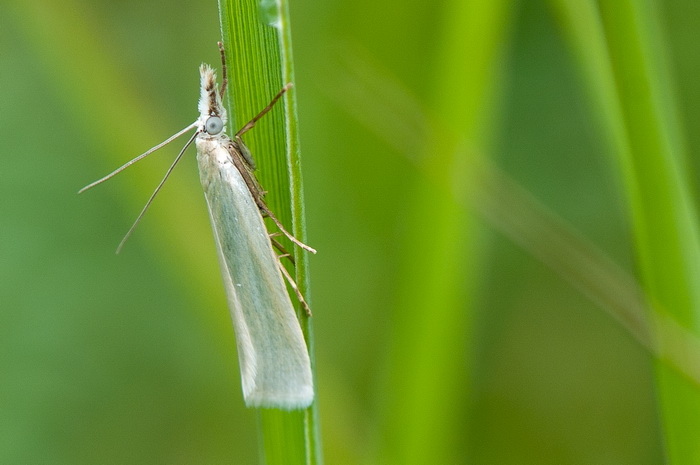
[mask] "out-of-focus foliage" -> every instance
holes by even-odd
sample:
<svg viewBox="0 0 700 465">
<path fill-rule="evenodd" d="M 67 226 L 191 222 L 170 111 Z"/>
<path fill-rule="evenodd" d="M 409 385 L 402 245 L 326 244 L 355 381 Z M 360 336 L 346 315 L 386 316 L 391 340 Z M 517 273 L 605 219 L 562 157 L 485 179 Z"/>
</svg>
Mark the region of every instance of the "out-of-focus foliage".
<svg viewBox="0 0 700 465">
<path fill-rule="evenodd" d="M 0 409 L 0 463 L 256 463 L 256 413 L 243 407 L 234 341 L 193 154 L 182 163 L 120 255 L 112 253 L 179 147 L 170 147 L 91 192 L 78 196 L 77 190 L 196 119 L 199 62 L 218 64 L 219 25 L 215 1 L 155 3 L 70 0 L 25 2 L 13 0 L 0 3 Z M 448 416 L 435 419 L 441 458 L 453 463 L 512 464 L 657 464 L 664 459 L 651 352 L 558 269 L 487 220 L 483 210 L 457 202 L 476 232 L 480 260 L 461 264 L 469 276 L 442 276 L 438 266 L 424 269 L 430 276 L 404 275 L 422 268 L 408 265 L 434 248 L 445 252 L 459 236 L 435 235 L 447 243 L 411 243 L 417 229 L 437 227 L 416 217 L 415 186 L 430 181 L 430 137 L 440 137 L 446 98 L 438 93 L 449 80 L 436 73 L 455 51 L 447 30 L 453 1 L 290 1 L 309 244 L 320 251 L 310 262 L 323 449 L 327 464 L 392 463 L 402 445 L 398 419 L 432 413 L 412 405 L 393 417 L 403 393 L 395 372 L 396 348 L 421 341 L 396 341 L 407 318 L 434 328 L 431 318 L 445 313 L 422 303 L 418 309 L 401 297 L 410 283 L 449 281 L 468 290 L 469 333 L 453 335 L 453 354 L 431 362 L 443 371 Z M 488 98 L 481 111 L 479 141 L 465 140 L 464 150 L 476 150 L 631 275 L 635 275 L 635 256 L 627 202 L 610 143 L 555 2 L 504 2 L 503 20 L 470 25 L 500 29 L 483 31 L 493 46 Z M 666 80 L 681 111 L 678 123 L 689 158 L 683 162 L 686 176 L 696 182 L 694 157 L 700 140 L 693 128 L 700 114 L 697 43 L 700 7 L 676 0 L 657 5 Z M 409 390 L 415 375 L 403 360 L 403 382 Z M 465 50 L 464 57 L 474 64 L 480 50 Z M 553 242 L 542 250 L 559 250 Z"/>
</svg>

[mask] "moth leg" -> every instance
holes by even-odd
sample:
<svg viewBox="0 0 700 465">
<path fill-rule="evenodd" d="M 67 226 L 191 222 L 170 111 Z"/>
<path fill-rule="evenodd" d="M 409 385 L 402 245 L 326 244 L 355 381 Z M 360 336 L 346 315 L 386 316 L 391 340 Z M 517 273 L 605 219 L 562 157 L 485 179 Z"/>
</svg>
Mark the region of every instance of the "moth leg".
<svg viewBox="0 0 700 465">
<path fill-rule="evenodd" d="M 312 315 L 311 311 L 308 305 L 300 291 L 296 283 L 284 266 L 280 260 L 278 260 L 278 264 L 281 272 L 294 291 L 299 301 L 305 310 L 308 316 L 311 317 Z"/>
<path fill-rule="evenodd" d="M 286 237 L 295 244 L 303 249 L 315 254 L 317 251 L 311 247 L 303 243 L 297 239 L 290 233 L 287 231 L 281 223 L 274 215 L 265 204 L 266 203 L 262 202 L 258 202 L 258 206 L 261 211 L 263 215 L 269 217 Z"/>
<path fill-rule="evenodd" d="M 269 235 L 271 243 L 281 254 L 277 258 L 283 258 L 285 257 L 289 259 L 294 266 L 295 264 L 295 260 L 293 256 L 288 252 L 286 250 L 282 244 L 272 237 L 282 235 L 279 233 L 273 233 Z"/>
<path fill-rule="evenodd" d="M 259 119 L 272 109 L 276 103 L 283 95 L 286 92 L 292 87 L 292 83 L 287 83 L 273 98 L 267 106 L 234 135 L 237 137 L 242 136 L 246 132 L 253 128 Z"/>
</svg>

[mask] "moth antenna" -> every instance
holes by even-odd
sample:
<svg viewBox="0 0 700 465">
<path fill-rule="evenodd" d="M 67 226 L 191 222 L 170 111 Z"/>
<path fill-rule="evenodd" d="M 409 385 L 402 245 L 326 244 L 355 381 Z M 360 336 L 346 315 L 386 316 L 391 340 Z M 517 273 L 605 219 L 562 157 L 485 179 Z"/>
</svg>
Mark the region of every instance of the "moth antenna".
<svg viewBox="0 0 700 465">
<path fill-rule="evenodd" d="M 220 97 L 222 101 L 224 98 L 225 91 L 227 87 L 228 82 L 227 73 L 226 61 L 224 44 L 220 41 L 217 43 L 219 48 L 221 56 L 222 68 L 222 83 L 220 91 Z"/>
<path fill-rule="evenodd" d="M 187 148 L 189 147 L 199 133 L 200 132 L 195 132 L 182 149 L 169 168 L 161 181 L 151 196 L 133 224 L 120 243 L 116 250 L 116 254 L 119 254 L 125 243 L 135 229 L 158 193 L 182 157 Z"/>
<path fill-rule="evenodd" d="M 240 137 L 246 132 L 253 128 L 259 119 L 261 119 L 266 113 L 270 111 L 277 102 L 293 85 L 292 83 L 287 83 L 270 102 L 269 104 L 235 134 L 236 137 Z"/>
<path fill-rule="evenodd" d="M 161 148 L 195 127 L 199 123 L 197 121 L 175 134 L 159 144 L 153 147 L 144 153 L 131 160 L 104 177 L 80 189 L 78 193 L 82 193 L 106 181 L 140 160 Z"/>
</svg>

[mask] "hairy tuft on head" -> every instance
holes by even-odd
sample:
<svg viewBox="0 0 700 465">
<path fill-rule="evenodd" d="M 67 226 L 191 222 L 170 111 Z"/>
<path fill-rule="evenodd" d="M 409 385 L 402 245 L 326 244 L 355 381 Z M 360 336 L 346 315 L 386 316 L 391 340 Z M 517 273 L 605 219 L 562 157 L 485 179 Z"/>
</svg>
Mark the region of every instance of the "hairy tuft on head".
<svg viewBox="0 0 700 465">
<path fill-rule="evenodd" d="M 216 72 L 207 64 L 201 64 L 200 69 L 201 82 L 200 86 L 200 98 L 198 108 L 202 118 L 214 115 L 219 116 L 225 123 L 226 119 L 226 113 L 222 105 L 216 80 Z"/>
</svg>

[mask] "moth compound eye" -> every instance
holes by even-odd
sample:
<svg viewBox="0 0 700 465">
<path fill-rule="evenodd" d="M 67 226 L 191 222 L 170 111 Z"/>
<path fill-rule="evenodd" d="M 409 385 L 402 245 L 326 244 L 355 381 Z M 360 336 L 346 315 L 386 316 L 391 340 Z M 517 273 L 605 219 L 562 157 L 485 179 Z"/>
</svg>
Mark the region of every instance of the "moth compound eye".
<svg viewBox="0 0 700 465">
<path fill-rule="evenodd" d="M 206 132 L 210 134 L 215 135 L 219 133 L 223 130 L 223 122 L 220 117 L 214 116 L 210 116 L 207 120 L 205 124 L 205 128 Z"/>
</svg>

